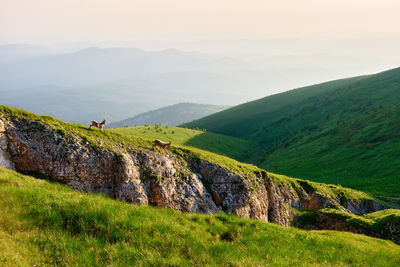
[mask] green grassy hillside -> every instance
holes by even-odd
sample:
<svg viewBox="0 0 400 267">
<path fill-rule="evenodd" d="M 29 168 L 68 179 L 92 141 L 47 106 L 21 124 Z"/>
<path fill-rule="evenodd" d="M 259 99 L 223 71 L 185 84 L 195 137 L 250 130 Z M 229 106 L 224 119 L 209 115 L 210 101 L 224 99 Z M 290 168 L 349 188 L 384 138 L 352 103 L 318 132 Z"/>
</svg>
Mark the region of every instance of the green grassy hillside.
<svg viewBox="0 0 400 267">
<path fill-rule="evenodd" d="M 252 220 L 248 220 L 225 214 L 205 215 L 180 213 L 172 210 L 134 205 L 110 199 L 102 195 L 76 192 L 65 186 L 19 174 L 0 167 L 0 263 L 4 266 L 74 266 L 78 265 L 85 266 L 101 265 L 114 266 L 138 265 L 145 266 L 197 265 L 226 266 L 281 266 L 285 265 L 308 266 L 313 265 L 328 266 L 400 266 L 400 247 L 392 242 L 344 232 L 326 231 L 305 231 Z"/>
<path fill-rule="evenodd" d="M 67 123 L 49 116 L 41 116 L 23 110 L 0 105 L 0 117 L 10 117 L 32 121 L 31 127 L 43 128 L 42 123 L 55 129 L 57 133 L 66 137 L 72 140 L 76 137 L 79 137 L 90 145 L 94 150 L 108 149 L 118 154 L 122 152 L 117 147 L 132 148 L 139 150 L 147 150 L 152 149 L 152 143 L 153 139 L 151 133 L 157 138 L 160 133 L 160 129 L 175 129 L 170 127 L 155 126 L 150 128 L 149 132 L 142 132 L 143 136 L 133 134 L 132 130 L 134 131 L 142 128 L 122 128 L 121 131 L 128 131 L 128 134 L 115 132 L 115 129 L 111 130 L 107 129 L 103 131 L 95 129 L 89 130 L 87 126 L 77 124 Z M 337 198 L 344 197 L 348 199 L 358 200 L 365 199 L 374 199 L 371 195 L 358 191 L 343 187 L 310 182 L 272 173 L 261 169 L 254 165 L 240 162 L 229 157 L 191 146 L 182 145 L 178 143 L 172 143 L 170 148 L 164 153 L 173 153 L 179 157 L 187 159 L 195 158 L 218 164 L 247 179 L 254 179 L 254 174 L 259 173 L 266 172 L 276 185 L 284 183 L 297 187 L 306 186 L 316 192 L 329 197 Z M 178 138 L 179 135 L 175 136 L 176 140 L 185 140 L 185 133 L 189 136 L 193 134 L 204 134 L 203 132 L 185 129 L 181 129 L 182 138 Z M 237 139 L 211 134 L 217 141 L 219 137 L 223 141 Z M 171 139 L 162 138 L 166 141 Z M 231 143 L 237 143 L 235 140 Z M 68 143 L 63 144 L 68 146 Z"/>
<path fill-rule="evenodd" d="M 251 157 L 249 161 L 269 170 L 288 175 L 323 182 L 339 184 L 379 195 L 390 197 L 395 202 L 400 194 L 400 68 L 376 74 L 340 80 L 293 90 L 241 105 L 184 125 L 186 127 L 200 127 L 218 133 L 241 138 L 258 143 L 264 150 L 263 155 Z"/>
<path fill-rule="evenodd" d="M 333 91 L 339 87 L 347 86 L 365 77 L 352 78 L 329 82 L 321 84 L 293 90 L 286 92 L 266 97 L 261 99 L 236 106 L 220 112 L 183 125 L 183 126 L 192 128 L 195 127 L 208 130 L 216 133 L 243 138 L 251 134 L 263 124 L 276 121 L 277 116 L 283 117 L 286 114 L 290 114 L 295 107 L 311 97 Z"/>
<path fill-rule="evenodd" d="M 206 132 L 205 131 L 175 127 L 156 125 L 151 125 L 149 126 L 142 126 L 118 128 L 108 129 L 111 131 L 126 136 L 133 136 L 145 138 L 150 140 L 159 139 L 166 141 L 170 141 L 174 144 L 178 144 L 183 145 L 200 148 L 209 151 L 237 159 L 237 160 L 246 161 L 257 148 L 256 143 L 237 138 Z"/>
</svg>

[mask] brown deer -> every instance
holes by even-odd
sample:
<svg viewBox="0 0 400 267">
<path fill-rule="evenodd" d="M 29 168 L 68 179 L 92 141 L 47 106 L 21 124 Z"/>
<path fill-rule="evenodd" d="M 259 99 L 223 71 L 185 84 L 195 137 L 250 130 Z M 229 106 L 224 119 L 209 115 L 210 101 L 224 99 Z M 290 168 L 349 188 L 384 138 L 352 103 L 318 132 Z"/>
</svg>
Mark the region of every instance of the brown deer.
<svg viewBox="0 0 400 267">
<path fill-rule="evenodd" d="M 158 139 L 156 139 L 155 141 L 154 139 L 152 146 L 154 150 L 156 148 L 154 147 L 159 147 L 165 150 L 166 146 L 167 147 L 169 148 L 171 144 L 171 142 L 167 143 L 168 142 L 164 142 Z"/>
<path fill-rule="evenodd" d="M 96 127 L 102 130 L 103 130 L 103 126 L 104 126 L 106 122 L 105 118 L 101 123 L 99 123 L 96 121 L 91 121 L 91 126 L 90 124 L 89 128 L 90 130 L 92 126 Z"/>
</svg>

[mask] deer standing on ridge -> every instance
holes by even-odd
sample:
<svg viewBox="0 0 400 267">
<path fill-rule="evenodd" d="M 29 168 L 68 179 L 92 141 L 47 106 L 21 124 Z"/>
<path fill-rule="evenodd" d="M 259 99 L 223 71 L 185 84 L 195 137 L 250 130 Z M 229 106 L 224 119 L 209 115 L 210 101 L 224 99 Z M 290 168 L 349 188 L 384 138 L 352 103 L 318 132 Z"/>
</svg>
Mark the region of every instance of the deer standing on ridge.
<svg viewBox="0 0 400 267">
<path fill-rule="evenodd" d="M 103 130 L 103 126 L 104 126 L 106 122 L 105 118 L 101 123 L 99 123 L 96 121 L 91 121 L 91 126 L 90 124 L 89 128 L 90 130 L 92 126 L 96 127 L 102 130 Z"/>
<path fill-rule="evenodd" d="M 154 139 L 152 146 L 154 150 L 156 148 L 154 147 L 159 147 L 165 150 L 166 146 L 167 147 L 169 148 L 171 144 L 171 142 L 167 143 L 168 142 L 164 142 L 158 139 L 156 139 L 155 141 Z"/>
</svg>

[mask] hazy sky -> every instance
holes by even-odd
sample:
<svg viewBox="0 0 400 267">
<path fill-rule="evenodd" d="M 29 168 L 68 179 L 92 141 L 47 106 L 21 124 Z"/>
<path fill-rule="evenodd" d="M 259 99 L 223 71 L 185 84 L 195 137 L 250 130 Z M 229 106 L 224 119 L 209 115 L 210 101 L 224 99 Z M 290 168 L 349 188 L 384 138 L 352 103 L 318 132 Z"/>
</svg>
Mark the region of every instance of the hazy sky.
<svg viewBox="0 0 400 267">
<path fill-rule="evenodd" d="M 205 36 L 259 38 L 358 38 L 371 37 L 378 38 L 400 38 L 400 0 L 279 0 L 275 1 L 263 0 L 105 0 L 0 0 L 0 43 L 33 43 L 130 40 L 140 38 L 178 38 L 187 39 Z"/>
<path fill-rule="evenodd" d="M 38 54 L 73 53 L 86 47 L 132 47 L 147 50 L 161 50 L 172 48 L 179 50 L 218 54 L 218 60 L 213 60 L 214 55 L 195 54 L 201 59 L 210 58 L 210 63 L 192 76 L 169 74 L 171 65 L 163 65 L 165 75 L 140 79 L 132 79 L 136 73 L 129 67 L 122 69 L 130 72 L 123 78 L 119 72 L 107 69 L 103 72 L 131 82 L 121 83 L 108 78 L 123 91 L 151 89 L 177 93 L 178 88 L 184 88 L 190 94 L 178 100 L 174 94 L 173 101 L 178 101 L 233 105 L 294 88 L 340 78 L 375 73 L 400 66 L 400 0 L 98 0 L 0 0 L 0 45 L 20 43 L 38 45 L 42 47 L 13 45 L 0 47 L 0 65 L 15 61 L 15 68 L 3 67 L 9 75 L 0 72 L 0 91 L 3 78 L 3 90 L 44 88 L 49 84 L 65 88 L 84 86 L 97 86 L 99 82 L 91 64 L 97 61 L 84 52 L 70 57 L 83 62 L 68 66 L 68 60 L 57 66 L 60 70 L 54 74 L 54 68 L 46 63 L 47 57 L 33 57 Z M 231 66 L 218 68 L 222 62 L 237 62 L 237 71 L 231 71 Z M 70 71 L 84 66 L 88 65 L 86 72 L 69 75 Z M 79 83 L 79 77 L 97 79 Z M 210 100 L 208 89 L 215 94 Z M 139 59 L 128 64 L 141 64 Z M 100 88 L 114 88 L 102 84 Z M 173 49 L 166 53 L 173 56 Z M 221 54 L 232 58 L 220 58 Z M 115 66 L 126 66 L 119 62 Z M 135 69 L 139 65 L 128 65 Z M 153 62 L 155 58 L 150 57 L 149 62 Z"/>
</svg>

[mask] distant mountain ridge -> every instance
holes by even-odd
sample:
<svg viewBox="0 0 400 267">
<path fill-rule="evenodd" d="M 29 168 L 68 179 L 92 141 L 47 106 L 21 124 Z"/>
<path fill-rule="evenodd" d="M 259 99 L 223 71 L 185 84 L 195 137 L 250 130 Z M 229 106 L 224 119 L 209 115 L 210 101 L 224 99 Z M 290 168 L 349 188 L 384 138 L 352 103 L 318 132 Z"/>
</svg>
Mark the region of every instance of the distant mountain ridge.
<svg viewBox="0 0 400 267">
<path fill-rule="evenodd" d="M 146 125 L 153 125 L 157 124 L 169 126 L 175 126 L 198 119 L 205 116 L 221 111 L 229 107 L 227 106 L 217 105 L 213 105 L 190 103 L 179 103 L 172 105 L 154 110 L 139 114 L 133 117 L 117 122 L 112 123 L 107 126 L 107 128 L 115 128 L 127 126 Z"/>
<path fill-rule="evenodd" d="M 233 102 L 238 103 L 242 101 L 242 96 L 233 95 L 226 84 L 226 71 L 236 70 L 242 67 L 241 61 L 220 55 L 211 55 L 195 52 L 188 52 L 171 49 L 156 51 L 149 51 L 133 48 L 102 48 L 92 47 L 68 53 L 52 54 L 44 51 L 37 47 L 25 45 L 5 45 L 0 47 L 0 52 L 3 56 L 0 60 L 0 103 L 21 108 L 26 108 L 42 114 L 58 117 L 70 122 L 86 124 L 92 120 L 100 120 L 104 118 L 109 122 L 116 122 L 144 112 L 181 102 L 195 102 L 215 104 Z M 211 100 L 209 96 L 217 88 L 227 88 L 216 93 Z M 221 103 L 218 99 L 224 99 Z"/>
<path fill-rule="evenodd" d="M 75 51 L 62 52 L 38 46 L 17 45 L 0 45 L 0 104 L 28 109 L 38 113 L 57 117 L 70 122 L 86 124 L 92 120 L 101 120 L 105 118 L 109 122 L 116 122 L 147 111 L 182 102 L 234 105 L 302 84 L 308 84 L 354 74 L 354 66 L 350 64 L 325 67 L 326 61 L 332 61 L 331 57 L 316 57 L 311 65 L 309 61 L 309 55 L 294 59 L 288 55 L 278 56 L 252 57 L 230 56 L 172 49 L 150 51 L 134 48 L 107 48 L 91 47 Z"/>
<path fill-rule="evenodd" d="M 228 69 L 235 70 L 239 68 L 241 61 L 222 56 L 216 56 L 193 52 L 188 52 L 171 49 L 158 51 L 150 51 L 134 48 L 105 48 L 91 47 L 73 52 L 57 54 L 45 54 L 41 52 L 37 52 L 37 56 L 33 56 L 36 50 L 28 51 L 28 47 L 26 52 L 19 46 L 12 46 L 9 48 L 6 46 L 0 46 L 0 54 L 5 53 L 10 54 L 9 50 L 16 50 L 14 57 L 20 57 L 25 60 L 9 61 L 7 65 L 0 66 L 0 85 L 5 88 L 18 89 L 22 89 L 26 87 L 41 86 L 50 84 L 54 84 L 63 87 L 73 87 L 77 86 L 81 87 L 102 84 L 113 81 L 117 81 L 143 74 L 152 74 L 172 72 L 211 71 L 215 70 Z M 29 57 L 22 57 L 22 55 L 28 53 L 33 55 Z"/>
<path fill-rule="evenodd" d="M 7 45 L 0 45 L 0 65 L 5 64 L 31 59 L 45 54 L 47 50 L 43 47 L 37 45 L 21 44 L 9 44 Z"/>
</svg>

